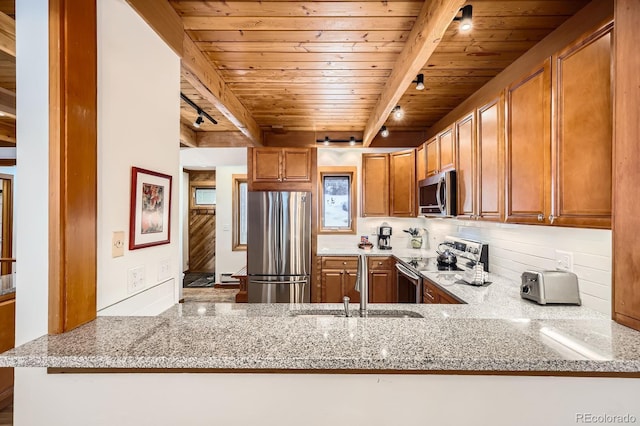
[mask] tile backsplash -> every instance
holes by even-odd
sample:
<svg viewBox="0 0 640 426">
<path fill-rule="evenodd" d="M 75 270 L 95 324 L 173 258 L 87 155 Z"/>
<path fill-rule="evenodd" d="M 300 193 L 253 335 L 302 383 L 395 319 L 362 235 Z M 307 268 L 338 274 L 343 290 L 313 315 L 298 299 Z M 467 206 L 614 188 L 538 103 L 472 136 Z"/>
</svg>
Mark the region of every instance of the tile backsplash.
<svg viewBox="0 0 640 426">
<path fill-rule="evenodd" d="M 372 243 L 376 244 L 376 228 L 385 221 L 394 229 L 390 245 L 402 248 L 410 246 L 408 234 L 401 231 L 410 227 L 425 228 L 427 233 L 422 247 L 426 249 L 436 249 L 439 242 L 449 235 L 480 241 L 489 244 L 489 257 L 490 271 L 511 279 L 518 285 L 521 273 L 528 269 L 556 269 L 556 249 L 573 254 L 573 271 L 578 276 L 581 296 L 583 305 L 607 314 L 611 314 L 612 235 L 610 230 L 523 225 L 444 219 L 406 218 L 358 218 L 357 235 L 318 235 L 318 247 L 343 248 L 355 247 L 360 240 L 360 235 L 368 235 Z"/>
</svg>

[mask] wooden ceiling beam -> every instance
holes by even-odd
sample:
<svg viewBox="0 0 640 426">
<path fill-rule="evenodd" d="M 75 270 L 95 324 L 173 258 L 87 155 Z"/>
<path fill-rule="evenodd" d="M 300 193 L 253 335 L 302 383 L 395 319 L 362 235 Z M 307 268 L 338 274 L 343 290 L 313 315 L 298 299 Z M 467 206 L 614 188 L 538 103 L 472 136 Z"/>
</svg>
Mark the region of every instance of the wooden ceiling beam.
<svg viewBox="0 0 640 426">
<path fill-rule="evenodd" d="M 0 116 L 5 116 L 10 117 L 16 119 L 16 96 L 15 92 L 0 87 Z"/>
<path fill-rule="evenodd" d="M 146 0 L 126 0 L 128 4 L 132 7 L 178 56 L 182 56 L 182 51 L 184 27 L 181 19 L 168 1 Z"/>
<path fill-rule="evenodd" d="M 1 12 L 0 13 L 0 51 L 4 52 L 8 54 L 13 57 L 17 56 L 16 55 L 15 20 L 9 16 Z"/>
<path fill-rule="evenodd" d="M 195 132 L 196 134 L 197 147 L 246 147 L 253 146 L 252 141 L 240 131 L 212 131 L 208 132 Z"/>
<path fill-rule="evenodd" d="M 434 52 L 444 34 L 461 7 L 465 4 L 466 0 L 432 0 L 424 3 L 421 11 L 410 33 L 405 46 L 396 63 L 365 128 L 363 142 L 364 147 L 369 146 L 392 110 L 416 76 Z"/>
<path fill-rule="evenodd" d="M 186 146 L 191 147 L 197 147 L 196 132 L 191 129 L 186 125 L 184 123 L 180 123 L 180 143 Z"/>
<path fill-rule="evenodd" d="M 181 64 L 183 77 L 209 102 L 213 105 L 246 136 L 248 137 L 254 146 L 262 146 L 262 133 L 260 127 L 247 109 L 230 89 L 222 77 L 219 70 L 208 60 L 185 32 L 183 43 L 183 53 Z"/>
</svg>

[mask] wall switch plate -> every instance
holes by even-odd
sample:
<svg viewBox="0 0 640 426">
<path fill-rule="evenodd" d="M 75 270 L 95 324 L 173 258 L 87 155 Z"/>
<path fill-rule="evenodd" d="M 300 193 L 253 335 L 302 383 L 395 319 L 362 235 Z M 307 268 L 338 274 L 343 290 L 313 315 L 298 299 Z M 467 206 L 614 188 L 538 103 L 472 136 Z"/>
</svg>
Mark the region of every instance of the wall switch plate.
<svg viewBox="0 0 640 426">
<path fill-rule="evenodd" d="M 170 261 L 169 259 L 165 259 L 160 261 L 158 271 L 158 281 L 163 281 L 169 279 L 171 274 Z"/>
<path fill-rule="evenodd" d="M 230 225 L 228 224 L 224 224 L 223 227 L 223 231 L 230 231 Z"/>
<path fill-rule="evenodd" d="M 112 258 L 120 257 L 124 255 L 124 231 L 117 231 L 112 233 Z"/>
<path fill-rule="evenodd" d="M 128 272 L 127 289 L 129 294 L 137 292 L 141 290 L 145 287 L 145 266 L 139 266 L 129 269 Z"/>
<path fill-rule="evenodd" d="M 555 255 L 556 265 L 556 269 L 566 271 L 573 272 L 573 254 L 574 253 L 560 250 L 556 250 Z"/>
</svg>

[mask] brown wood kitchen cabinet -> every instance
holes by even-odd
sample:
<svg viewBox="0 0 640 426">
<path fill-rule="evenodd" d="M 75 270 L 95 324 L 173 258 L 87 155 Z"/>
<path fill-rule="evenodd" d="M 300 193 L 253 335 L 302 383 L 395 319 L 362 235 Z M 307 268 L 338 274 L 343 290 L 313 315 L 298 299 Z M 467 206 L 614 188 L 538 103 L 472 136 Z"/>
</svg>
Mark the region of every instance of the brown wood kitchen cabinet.
<svg viewBox="0 0 640 426">
<path fill-rule="evenodd" d="M 474 219 L 477 215 L 477 169 L 476 165 L 477 153 L 475 130 L 476 121 L 474 111 L 456 122 L 454 127 L 455 131 L 457 163 L 456 175 L 457 187 L 457 214 L 460 219 Z"/>
<path fill-rule="evenodd" d="M 427 161 L 426 175 L 427 177 L 450 170 L 455 169 L 455 147 L 452 127 L 448 128 L 426 143 Z"/>
<path fill-rule="evenodd" d="M 426 166 L 427 168 L 426 147 L 426 143 L 416 148 L 416 180 L 419 181 L 424 179 L 427 177 L 427 173 Z"/>
<path fill-rule="evenodd" d="M 248 148 L 248 178 L 249 190 L 290 190 L 311 191 L 317 163 L 315 148 Z"/>
<path fill-rule="evenodd" d="M 352 303 L 356 303 L 360 301 L 360 293 L 355 290 L 358 258 L 355 256 L 343 256 L 339 257 L 329 256 L 323 256 L 321 259 L 321 303 L 342 303 L 344 295 L 350 297 Z"/>
<path fill-rule="evenodd" d="M 500 96 L 476 110 L 477 124 L 477 206 L 475 219 L 494 221 L 501 221 L 504 216 L 504 162 L 503 111 L 504 97 Z"/>
<path fill-rule="evenodd" d="M 388 154 L 362 154 L 362 196 L 361 213 L 362 217 L 386 216 L 411 217 L 415 216 L 416 210 L 416 177 L 415 173 L 416 167 L 415 150 L 411 149 Z"/>
<path fill-rule="evenodd" d="M 458 304 L 463 303 L 452 295 L 444 290 L 439 286 L 431 281 L 425 278 L 423 281 L 423 304 Z"/>
<path fill-rule="evenodd" d="M 15 341 L 15 294 L 0 297 L 0 353 L 8 350 L 14 347 Z M 13 398 L 14 368 L 0 368 L 0 409 L 4 408 L 12 402 Z"/>
<path fill-rule="evenodd" d="M 376 257 L 372 256 L 368 258 L 369 303 L 397 303 L 397 289 L 395 267 L 395 261 L 393 257 Z"/>
</svg>

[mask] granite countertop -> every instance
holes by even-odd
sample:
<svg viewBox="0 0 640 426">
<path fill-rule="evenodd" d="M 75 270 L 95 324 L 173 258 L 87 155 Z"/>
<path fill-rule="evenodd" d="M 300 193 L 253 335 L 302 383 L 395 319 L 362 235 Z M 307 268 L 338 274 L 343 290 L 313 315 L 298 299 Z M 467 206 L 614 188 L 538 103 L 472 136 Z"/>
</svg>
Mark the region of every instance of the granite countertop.
<svg viewBox="0 0 640 426">
<path fill-rule="evenodd" d="M 184 368 L 228 371 L 285 370 L 347 372 L 353 371 L 448 372 L 528 374 L 627 375 L 637 377 L 640 372 L 640 333 L 611 321 L 606 315 L 581 306 L 541 306 L 520 298 L 518 283 L 490 273 L 491 286 L 477 287 L 461 284 L 449 273 L 422 274 L 467 304 L 452 305 L 370 304 L 370 311 L 408 311 L 419 314 L 424 318 L 343 317 L 319 315 L 303 315 L 332 311 L 337 314 L 343 311 L 343 304 L 228 304 L 188 303 L 176 305 L 158 317 L 100 317 L 90 323 L 62 335 L 44 336 L 1 355 L 0 366 L 77 368 L 174 369 Z M 358 304 L 351 304 L 351 311 L 357 313 Z"/>
<path fill-rule="evenodd" d="M 369 256 L 384 256 L 407 257 L 430 257 L 437 256 L 433 250 L 423 249 L 402 248 L 398 247 L 387 250 L 381 250 L 374 246 L 371 250 L 366 250 L 360 249 L 356 246 L 352 247 L 322 247 L 317 250 L 317 256 L 356 256 L 362 254 Z"/>
</svg>

